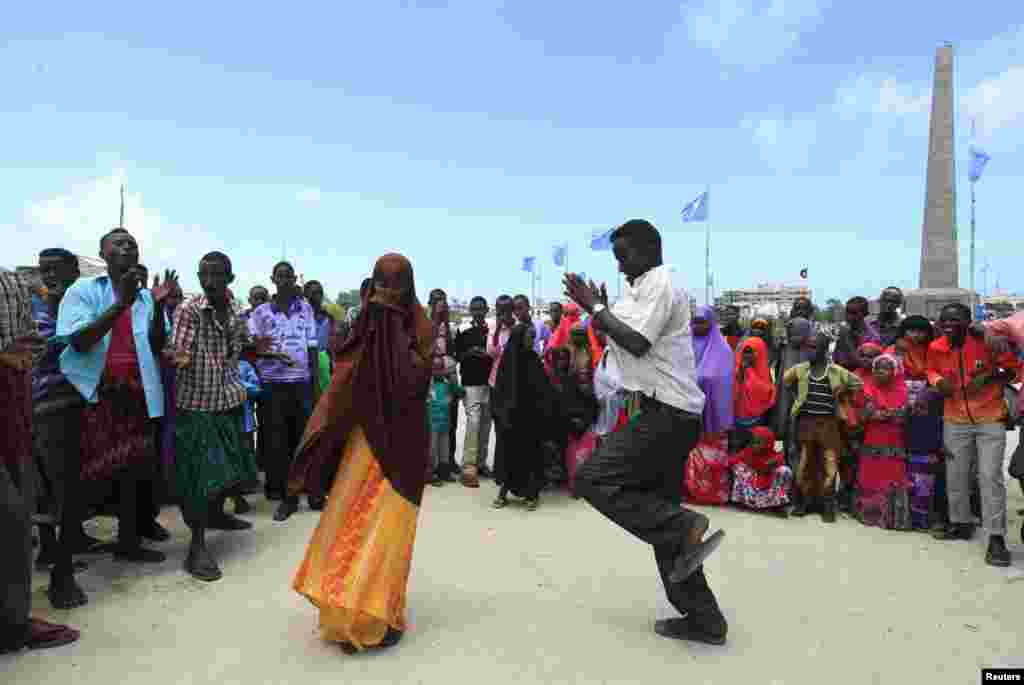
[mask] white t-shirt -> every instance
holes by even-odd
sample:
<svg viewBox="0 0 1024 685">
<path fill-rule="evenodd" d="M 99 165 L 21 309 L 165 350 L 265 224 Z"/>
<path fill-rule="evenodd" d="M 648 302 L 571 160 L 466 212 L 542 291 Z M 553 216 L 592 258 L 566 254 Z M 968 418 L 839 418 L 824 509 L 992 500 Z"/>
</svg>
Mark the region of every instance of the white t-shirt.
<svg viewBox="0 0 1024 685">
<path fill-rule="evenodd" d="M 612 309 L 614 315 L 646 338 L 652 345 L 645 357 L 636 357 L 609 339 L 608 365 L 610 374 L 619 380 L 626 390 L 640 393 L 668 405 L 699 415 L 703 412 L 705 397 L 697 383 L 697 374 L 690 325 L 690 304 L 687 291 L 677 282 L 678 278 L 673 267 L 663 265 L 652 269 L 625 287 L 623 296 Z"/>
</svg>

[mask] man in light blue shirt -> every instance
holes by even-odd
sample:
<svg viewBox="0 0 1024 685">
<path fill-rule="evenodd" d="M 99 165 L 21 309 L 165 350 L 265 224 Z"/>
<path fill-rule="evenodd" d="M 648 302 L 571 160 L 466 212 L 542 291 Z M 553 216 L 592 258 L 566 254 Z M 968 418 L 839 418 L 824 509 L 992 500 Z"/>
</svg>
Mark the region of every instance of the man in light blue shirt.
<svg viewBox="0 0 1024 685">
<path fill-rule="evenodd" d="M 148 481 L 155 470 L 155 432 L 151 421 L 164 415 L 164 393 L 157 354 L 163 350 L 169 333 L 163 310 L 164 300 L 178 287 L 176 273 L 167 271 L 162 286 L 156 278 L 152 291 L 146 289 L 146 269 L 139 264 L 139 245 L 127 230 L 119 227 L 106 234 L 100 241 L 100 254 L 107 265 L 108 274 L 80 279 L 67 290 L 59 308 L 55 339 L 68 345 L 60 357 L 60 370 L 88 403 L 82 438 L 83 477 L 87 480 L 116 479 L 119 485 L 118 534 L 115 556 L 124 561 L 159 563 L 166 558 L 162 553 L 141 547 L 140 536 L 161 540 L 170 537 L 151 517 L 139 517 L 137 499 L 140 481 Z"/>
</svg>

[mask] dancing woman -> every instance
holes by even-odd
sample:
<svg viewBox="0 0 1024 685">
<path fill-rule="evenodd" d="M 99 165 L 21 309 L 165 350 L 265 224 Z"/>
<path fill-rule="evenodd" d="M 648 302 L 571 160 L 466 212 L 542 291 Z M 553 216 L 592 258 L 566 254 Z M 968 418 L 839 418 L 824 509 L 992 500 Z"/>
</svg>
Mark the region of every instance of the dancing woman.
<svg viewBox="0 0 1024 685">
<path fill-rule="evenodd" d="M 292 586 L 318 608 L 321 637 L 340 644 L 348 652 L 395 645 L 404 632 L 406 591 L 428 459 L 426 396 L 431 376 L 432 326 L 415 294 L 412 265 L 402 255 L 388 254 L 378 259 L 364 308 L 339 353 L 331 385 L 318 404 L 299 447 L 289 482 L 289 493 L 331 494 Z"/>
</svg>

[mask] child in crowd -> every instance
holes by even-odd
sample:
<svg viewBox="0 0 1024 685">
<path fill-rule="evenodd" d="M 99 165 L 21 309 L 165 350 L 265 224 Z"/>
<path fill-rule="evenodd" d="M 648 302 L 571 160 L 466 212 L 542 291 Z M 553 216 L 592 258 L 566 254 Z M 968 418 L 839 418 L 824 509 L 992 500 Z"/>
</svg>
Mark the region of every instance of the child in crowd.
<svg viewBox="0 0 1024 685">
<path fill-rule="evenodd" d="M 429 482 L 436 487 L 446 483 L 441 470 L 449 458 L 449 434 L 451 426 L 451 408 L 454 401 L 465 396 L 465 390 L 447 375 L 435 375 L 432 381 L 428 398 L 428 418 L 430 426 L 430 458 L 427 475 Z"/>
<path fill-rule="evenodd" d="M 820 504 L 823 522 L 832 523 L 836 520 L 835 486 L 842 446 L 841 425 L 847 421 L 850 399 L 863 388 L 859 378 L 842 367 L 831 363 L 829 356 L 830 336 L 820 332 L 814 340 L 813 360 L 795 365 L 784 374 L 783 384 L 796 390 L 790 417 L 796 422 L 800 458 L 796 474 L 797 486 L 797 499 L 793 512 L 794 516 L 804 516 L 811 505 Z"/>
<path fill-rule="evenodd" d="M 244 409 L 244 416 L 242 442 L 247 449 L 255 453 L 255 434 L 256 428 L 254 416 L 255 412 L 255 401 L 260 398 L 263 392 L 260 379 L 253 365 L 242 358 L 239 362 L 239 369 L 240 379 L 246 391 L 246 399 L 243 405 Z M 250 511 L 251 507 L 242 494 L 232 497 L 236 514 L 244 514 Z M 258 491 L 258 483 L 247 485 L 255 487 L 254 491 Z M 253 487 L 247 487 L 247 491 Z"/>
<path fill-rule="evenodd" d="M 756 510 L 770 510 L 783 517 L 787 516 L 786 506 L 790 500 L 790 494 L 793 478 L 792 470 L 785 464 L 784 454 L 775 448 L 775 434 L 766 426 L 756 426 L 751 429 L 751 442 L 750 446 L 738 452 L 731 462 L 733 480 L 731 502 Z"/>
</svg>

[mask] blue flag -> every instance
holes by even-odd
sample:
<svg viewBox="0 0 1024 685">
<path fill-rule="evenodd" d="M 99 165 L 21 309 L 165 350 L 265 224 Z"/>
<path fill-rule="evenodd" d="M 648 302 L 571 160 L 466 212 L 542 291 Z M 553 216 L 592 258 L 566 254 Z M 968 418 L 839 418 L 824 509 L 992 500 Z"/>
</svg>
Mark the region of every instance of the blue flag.
<svg viewBox="0 0 1024 685">
<path fill-rule="evenodd" d="M 534 273 L 535 257 L 524 257 L 522 264 L 522 270 L 530 273 Z"/>
<path fill-rule="evenodd" d="M 682 218 L 683 222 L 703 222 L 708 220 L 708 209 L 709 191 L 705 191 L 682 209 Z"/>
<path fill-rule="evenodd" d="M 553 258 L 555 266 L 564 266 L 568 251 L 568 243 L 560 245 L 553 246 Z"/>
<path fill-rule="evenodd" d="M 593 229 L 590 238 L 590 249 L 597 251 L 608 251 L 612 249 L 611 236 L 616 227 L 605 229 Z"/>
<path fill-rule="evenodd" d="M 972 183 L 977 182 L 981 177 L 985 167 L 990 159 L 989 155 L 979 147 L 971 144 L 969 151 L 970 156 L 968 173 L 969 179 Z"/>
</svg>

